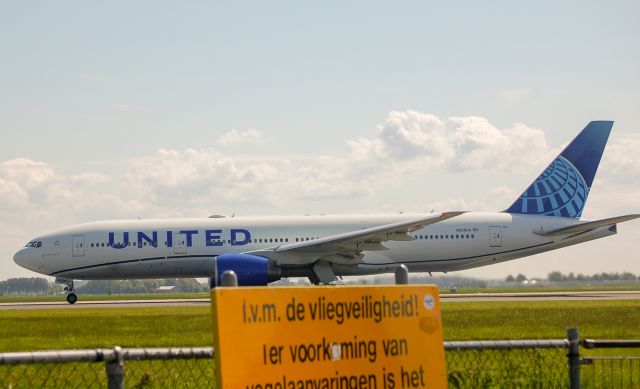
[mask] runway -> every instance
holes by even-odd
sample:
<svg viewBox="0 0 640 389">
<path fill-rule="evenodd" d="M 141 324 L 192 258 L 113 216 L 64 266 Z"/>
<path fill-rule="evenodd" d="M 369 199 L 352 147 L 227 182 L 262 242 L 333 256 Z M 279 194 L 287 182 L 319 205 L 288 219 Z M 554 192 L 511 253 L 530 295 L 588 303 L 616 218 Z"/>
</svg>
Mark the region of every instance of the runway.
<svg viewBox="0 0 640 389">
<path fill-rule="evenodd" d="M 640 300 L 640 291 L 582 291 L 578 292 L 549 292 L 527 293 L 486 293 L 468 294 L 441 294 L 440 298 L 442 302 L 482 302 L 486 301 L 501 302 L 528 301 L 573 301 L 619 300 Z"/>
<path fill-rule="evenodd" d="M 520 302 L 543 301 L 586 301 L 609 300 L 640 300 L 640 291 L 583 291 L 579 292 L 551 292 L 529 293 L 445 294 L 439 295 L 442 303 L 457 302 Z M 163 299 L 82 301 L 81 294 L 78 302 L 72 305 L 67 303 L 62 295 L 59 302 L 34 302 L 0 303 L 0 310 L 61 309 L 104 308 L 165 307 L 179 307 L 208 306 L 210 302 L 209 298 L 195 299 Z"/>
<path fill-rule="evenodd" d="M 60 296 L 61 302 L 40 302 L 0 303 L 0 310 L 6 310 L 45 309 L 67 309 L 90 308 L 116 308 L 149 307 L 178 307 L 201 306 L 208 306 L 210 302 L 209 298 L 197 299 L 160 299 L 138 300 L 113 300 L 91 301 L 81 301 L 81 294 L 78 301 L 73 305 L 67 303 L 64 296 Z"/>
</svg>

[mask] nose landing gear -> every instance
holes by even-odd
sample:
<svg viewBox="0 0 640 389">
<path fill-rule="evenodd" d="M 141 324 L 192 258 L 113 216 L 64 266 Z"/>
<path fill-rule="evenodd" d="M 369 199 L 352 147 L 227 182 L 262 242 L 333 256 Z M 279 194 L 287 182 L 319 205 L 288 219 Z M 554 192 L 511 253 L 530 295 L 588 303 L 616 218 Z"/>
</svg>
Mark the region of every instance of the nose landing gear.
<svg viewBox="0 0 640 389">
<path fill-rule="evenodd" d="M 66 297 L 66 299 L 69 304 L 73 304 L 77 301 L 78 297 L 77 296 L 74 292 L 75 290 L 72 288 L 65 287 L 65 291 L 68 291 L 68 293 Z"/>
<path fill-rule="evenodd" d="M 72 279 L 60 278 L 56 278 L 55 282 L 59 284 L 63 284 L 66 285 L 64 289 L 65 292 L 67 292 L 66 299 L 69 304 L 74 304 L 78 299 L 77 295 L 75 294 L 74 283 Z"/>
</svg>

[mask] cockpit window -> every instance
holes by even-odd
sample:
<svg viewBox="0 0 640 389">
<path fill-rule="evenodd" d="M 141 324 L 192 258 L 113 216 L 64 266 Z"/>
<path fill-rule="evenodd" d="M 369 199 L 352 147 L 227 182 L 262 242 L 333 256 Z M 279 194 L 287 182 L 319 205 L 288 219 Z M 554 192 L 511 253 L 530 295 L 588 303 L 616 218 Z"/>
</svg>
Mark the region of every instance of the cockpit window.
<svg viewBox="0 0 640 389">
<path fill-rule="evenodd" d="M 42 247 L 42 242 L 40 241 L 30 241 L 25 247 L 39 248 Z"/>
</svg>

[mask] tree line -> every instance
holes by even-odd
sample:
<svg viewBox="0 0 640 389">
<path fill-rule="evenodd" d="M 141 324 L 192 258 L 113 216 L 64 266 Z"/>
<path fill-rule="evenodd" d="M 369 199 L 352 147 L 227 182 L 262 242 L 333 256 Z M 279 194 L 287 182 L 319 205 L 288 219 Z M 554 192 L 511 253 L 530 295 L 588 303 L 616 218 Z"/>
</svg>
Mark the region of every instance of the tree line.
<svg viewBox="0 0 640 389">
<path fill-rule="evenodd" d="M 89 281 L 85 283 L 78 285 L 76 289 L 79 293 L 92 294 L 118 294 L 151 293 L 160 286 L 175 286 L 182 292 L 190 293 L 205 292 L 209 290 L 208 285 L 202 284 L 192 278 L 184 279 L 160 279 L 126 280 Z M 34 295 L 40 295 L 61 293 L 63 289 L 63 285 L 50 283 L 47 279 L 36 277 L 31 278 L 11 278 L 4 281 L 0 281 L 0 295 L 15 295 L 19 294 Z"/>
<path fill-rule="evenodd" d="M 208 286 L 200 283 L 193 278 L 187 279 L 152 279 L 130 280 L 117 280 L 89 281 L 85 284 L 77 288 L 79 293 L 92 294 L 121 294 L 150 293 L 162 286 L 176 286 L 182 292 L 190 293 L 205 292 L 209 290 Z"/>
<path fill-rule="evenodd" d="M 17 294 L 27 294 L 40 295 L 53 293 L 52 286 L 45 278 L 31 277 L 33 278 L 11 278 L 4 281 L 0 281 L 0 295 Z"/>
<path fill-rule="evenodd" d="M 576 274 L 572 272 L 565 274 L 558 271 L 554 271 L 547 274 L 547 281 L 552 282 L 593 282 L 616 281 L 627 281 L 631 282 L 636 281 L 640 281 L 640 277 L 630 272 L 614 273 L 606 273 L 604 272 L 591 275 L 587 275 L 580 273 Z M 529 279 L 523 274 L 521 273 L 516 276 L 508 275 L 505 280 L 507 282 L 517 282 L 521 283 Z"/>
</svg>

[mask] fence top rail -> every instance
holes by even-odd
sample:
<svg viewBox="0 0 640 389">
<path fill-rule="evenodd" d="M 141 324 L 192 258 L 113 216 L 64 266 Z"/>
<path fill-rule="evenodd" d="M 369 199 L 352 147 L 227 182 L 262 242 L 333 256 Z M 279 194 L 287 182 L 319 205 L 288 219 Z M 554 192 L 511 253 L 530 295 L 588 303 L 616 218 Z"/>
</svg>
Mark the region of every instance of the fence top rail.
<svg viewBox="0 0 640 389">
<path fill-rule="evenodd" d="M 116 360 L 118 356 L 115 349 L 80 349 L 76 350 L 54 350 L 27 352 L 16 352 L 0 353 L 0 364 L 41 363 L 76 362 L 97 362 L 104 361 L 108 362 Z M 180 348 L 127 348 L 120 351 L 121 355 L 124 360 L 151 359 L 179 359 L 212 358 L 214 354 L 212 347 L 184 347 Z"/>
<path fill-rule="evenodd" d="M 569 341 L 566 339 L 548 339 L 546 340 L 492 340 L 470 341 L 444 341 L 444 349 L 450 351 L 473 350 L 491 350 L 514 349 L 541 348 L 569 348 Z"/>
<path fill-rule="evenodd" d="M 640 357 L 628 356 L 588 356 L 582 358 L 583 361 L 587 361 L 591 362 L 596 361 L 605 361 L 603 362 L 610 361 L 640 361 Z"/>
<path fill-rule="evenodd" d="M 640 348 L 640 340 L 601 340 L 583 339 L 580 344 L 585 348 L 589 349 L 602 348 Z"/>
<path fill-rule="evenodd" d="M 74 362 L 86 362 L 115 361 L 118 357 L 118 352 L 124 360 L 181 359 L 205 359 L 214 357 L 214 351 L 212 347 L 177 347 L 175 348 L 126 348 L 116 352 L 116 348 L 108 349 L 48 350 L 44 351 L 0 353 L 0 364 L 41 363 Z M 568 339 L 544 339 L 540 340 L 491 340 L 469 341 L 444 341 L 444 348 L 448 351 L 482 350 L 525 349 L 536 348 L 540 349 L 559 348 L 569 348 L 570 343 Z M 640 340 L 595 340 L 585 339 L 580 342 L 583 347 L 588 349 L 599 348 L 640 348 Z"/>
</svg>

